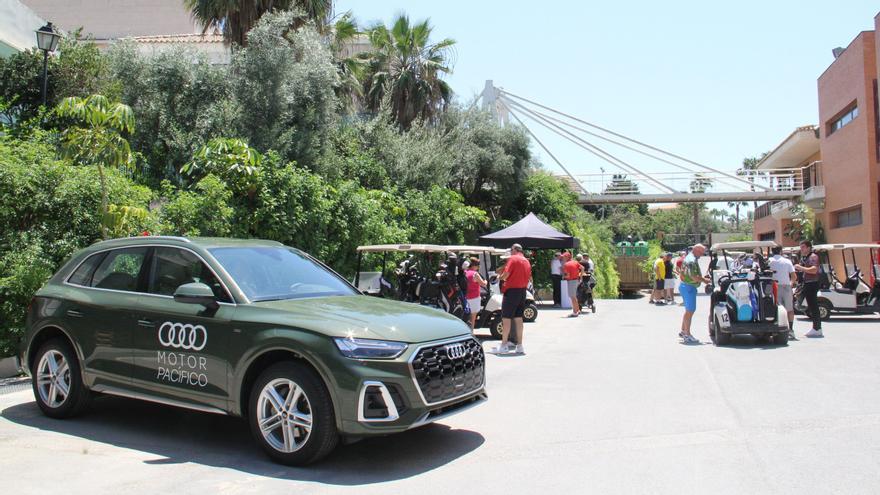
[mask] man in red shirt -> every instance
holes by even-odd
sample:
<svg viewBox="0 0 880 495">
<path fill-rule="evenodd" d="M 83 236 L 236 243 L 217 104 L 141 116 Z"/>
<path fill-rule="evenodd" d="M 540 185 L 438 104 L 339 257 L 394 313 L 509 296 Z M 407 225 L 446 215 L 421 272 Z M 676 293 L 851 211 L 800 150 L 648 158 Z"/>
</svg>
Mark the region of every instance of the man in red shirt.
<svg viewBox="0 0 880 495">
<path fill-rule="evenodd" d="M 577 289 L 584 272 L 583 265 L 576 260 L 572 259 L 569 252 L 566 256 L 566 261 L 563 266 L 563 270 L 564 278 L 566 282 L 568 290 L 568 295 L 571 300 L 572 308 L 572 313 L 569 317 L 577 317 L 580 313 L 580 308 L 577 296 Z"/>
<path fill-rule="evenodd" d="M 499 278 L 504 284 L 504 291 L 502 305 L 502 342 L 495 352 L 499 354 L 505 354 L 512 351 L 518 354 L 524 354 L 523 343 L 523 313 L 526 303 L 526 290 L 532 275 L 531 263 L 523 256 L 523 249 L 521 245 L 515 243 L 511 249 L 511 256 L 506 262 L 504 271 Z M 512 323 L 516 324 L 515 336 L 517 344 L 512 350 L 508 343 Z"/>
</svg>

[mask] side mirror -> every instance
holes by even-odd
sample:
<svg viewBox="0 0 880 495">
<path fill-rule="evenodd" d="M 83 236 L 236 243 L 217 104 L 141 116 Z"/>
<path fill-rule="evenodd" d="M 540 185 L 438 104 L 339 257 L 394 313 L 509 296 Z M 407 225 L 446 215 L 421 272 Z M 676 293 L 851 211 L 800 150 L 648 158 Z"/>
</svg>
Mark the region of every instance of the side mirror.
<svg viewBox="0 0 880 495">
<path fill-rule="evenodd" d="M 205 284 L 196 282 L 181 285 L 174 292 L 173 297 L 176 302 L 190 304 L 199 304 L 209 308 L 217 308 L 218 304 L 211 288 Z"/>
</svg>

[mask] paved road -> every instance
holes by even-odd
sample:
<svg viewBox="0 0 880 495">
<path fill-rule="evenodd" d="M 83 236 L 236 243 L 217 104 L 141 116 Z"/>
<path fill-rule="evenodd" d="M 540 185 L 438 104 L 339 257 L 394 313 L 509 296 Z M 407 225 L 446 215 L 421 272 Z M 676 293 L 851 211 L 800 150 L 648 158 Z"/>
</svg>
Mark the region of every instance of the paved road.
<svg viewBox="0 0 880 495">
<path fill-rule="evenodd" d="M 537 323 L 527 326 L 526 357 L 488 357 L 489 404 L 419 430 L 342 447 L 325 462 L 307 469 L 290 469 L 267 462 L 252 443 L 243 421 L 114 398 L 99 399 L 88 415 L 69 421 L 52 421 L 40 415 L 28 390 L 0 395 L 0 464 L 8 493 L 34 493 L 62 489 L 67 493 L 333 493 L 337 492 L 376 493 L 600 493 L 877 493 L 880 488 L 880 326 L 877 319 L 850 318 L 828 323 L 824 340 L 802 339 L 786 348 L 756 346 L 746 337 L 729 348 L 679 345 L 676 336 L 681 307 L 651 307 L 643 300 L 599 301 L 599 313 L 571 321 L 560 311 L 543 311 Z M 700 315 L 696 335 L 706 340 L 704 318 Z M 698 315 L 707 314 L 707 299 L 702 297 Z"/>
</svg>

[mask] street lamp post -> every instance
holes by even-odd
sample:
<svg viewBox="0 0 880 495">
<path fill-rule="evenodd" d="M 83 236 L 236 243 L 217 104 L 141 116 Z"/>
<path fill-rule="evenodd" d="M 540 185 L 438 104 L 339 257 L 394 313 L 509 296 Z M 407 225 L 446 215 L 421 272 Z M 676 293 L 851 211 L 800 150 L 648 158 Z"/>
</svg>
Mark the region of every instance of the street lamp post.
<svg viewBox="0 0 880 495">
<path fill-rule="evenodd" d="M 48 57 L 50 52 L 54 52 L 57 48 L 61 36 L 54 28 L 53 23 L 49 22 L 46 25 L 35 31 L 37 39 L 37 47 L 44 52 L 42 91 L 42 103 L 45 107 L 47 103 L 47 71 Z"/>
</svg>

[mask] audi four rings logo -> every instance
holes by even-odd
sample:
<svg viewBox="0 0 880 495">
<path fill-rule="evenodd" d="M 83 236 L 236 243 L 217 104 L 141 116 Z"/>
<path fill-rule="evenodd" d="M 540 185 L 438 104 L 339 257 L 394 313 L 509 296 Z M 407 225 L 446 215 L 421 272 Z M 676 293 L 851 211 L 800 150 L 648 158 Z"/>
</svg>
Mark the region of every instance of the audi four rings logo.
<svg viewBox="0 0 880 495">
<path fill-rule="evenodd" d="M 162 346 L 185 350 L 198 351 L 203 350 L 207 343 L 207 332 L 204 326 L 169 322 L 164 322 L 160 327 L 158 331 L 158 340 Z"/>
<path fill-rule="evenodd" d="M 445 346 L 447 355 L 450 359 L 458 359 L 464 357 L 466 353 L 465 346 L 459 342 L 455 344 L 452 344 Z"/>
</svg>

